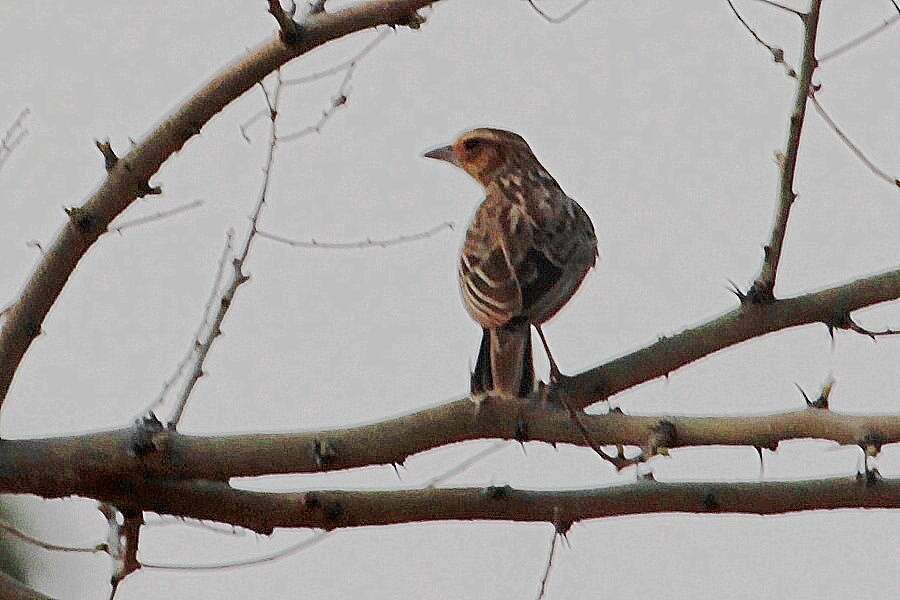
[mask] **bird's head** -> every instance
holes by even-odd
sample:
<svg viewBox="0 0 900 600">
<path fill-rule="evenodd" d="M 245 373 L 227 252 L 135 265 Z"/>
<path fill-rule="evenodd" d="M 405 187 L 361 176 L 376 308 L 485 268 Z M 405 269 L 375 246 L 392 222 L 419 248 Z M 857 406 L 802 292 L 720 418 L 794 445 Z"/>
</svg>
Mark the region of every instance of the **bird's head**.
<svg viewBox="0 0 900 600">
<path fill-rule="evenodd" d="M 462 169 L 485 187 L 501 172 L 531 161 L 537 162 L 530 148 L 522 137 L 510 131 L 488 128 L 478 128 L 461 134 L 452 144 L 434 149 L 424 153 L 423 157 L 446 161 Z"/>
</svg>

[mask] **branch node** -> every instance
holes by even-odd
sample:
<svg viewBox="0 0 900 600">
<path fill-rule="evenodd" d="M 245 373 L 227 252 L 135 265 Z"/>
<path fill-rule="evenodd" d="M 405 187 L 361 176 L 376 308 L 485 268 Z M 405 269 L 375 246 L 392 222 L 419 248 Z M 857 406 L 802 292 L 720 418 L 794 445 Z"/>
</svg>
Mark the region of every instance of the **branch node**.
<svg viewBox="0 0 900 600">
<path fill-rule="evenodd" d="M 112 171 L 118 162 L 120 160 L 112 148 L 108 138 L 102 141 L 95 139 L 95 144 L 103 156 L 105 164 L 105 170 L 108 172 Z"/>
<path fill-rule="evenodd" d="M 289 46 L 300 42 L 301 26 L 292 18 L 295 7 L 293 7 L 290 13 L 285 11 L 282 7 L 279 0 L 269 0 L 269 7 L 268 12 L 274 17 L 280 28 L 280 38 L 283 43 Z"/>
<path fill-rule="evenodd" d="M 317 467 L 324 470 L 335 457 L 337 453 L 333 443 L 327 439 L 322 440 L 316 439 L 313 442 L 313 454 Z"/>
<path fill-rule="evenodd" d="M 98 227 L 98 221 L 90 211 L 82 207 L 68 207 L 63 209 L 68 216 L 71 223 L 77 230 L 84 234 L 90 234 L 95 233 Z"/>
<path fill-rule="evenodd" d="M 485 488 L 483 493 L 488 499 L 495 500 L 500 500 L 508 497 L 511 495 L 512 489 L 509 484 L 502 486 L 489 486 Z"/>
<path fill-rule="evenodd" d="M 341 503 L 337 501 L 333 501 L 326 504 L 323 510 L 325 516 L 328 520 L 335 521 L 339 519 L 344 513 L 344 509 Z"/>
<path fill-rule="evenodd" d="M 152 411 L 147 415 L 143 416 L 135 420 L 129 434 L 127 445 L 127 452 L 131 457 L 140 458 L 159 451 L 160 449 L 156 442 L 156 434 L 163 432 L 165 428 L 162 422 L 157 417 Z"/>
<path fill-rule="evenodd" d="M 136 194 L 137 198 L 142 198 L 149 195 L 162 195 L 162 190 L 160 186 L 150 186 L 149 181 L 142 181 L 137 184 L 137 189 Z"/>
</svg>

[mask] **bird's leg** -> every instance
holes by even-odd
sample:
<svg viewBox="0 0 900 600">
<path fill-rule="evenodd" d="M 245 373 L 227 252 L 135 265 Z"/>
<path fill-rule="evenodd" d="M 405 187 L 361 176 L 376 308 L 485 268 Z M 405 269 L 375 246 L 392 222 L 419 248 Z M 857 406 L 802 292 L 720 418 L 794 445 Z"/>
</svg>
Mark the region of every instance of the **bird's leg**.
<svg viewBox="0 0 900 600">
<path fill-rule="evenodd" d="M 558 383 L 563 377 L 553 357 L 540 325 L 534 323 L 534 326 L 541 340 L 550 364 L 550 383 Z"/>
</svg>

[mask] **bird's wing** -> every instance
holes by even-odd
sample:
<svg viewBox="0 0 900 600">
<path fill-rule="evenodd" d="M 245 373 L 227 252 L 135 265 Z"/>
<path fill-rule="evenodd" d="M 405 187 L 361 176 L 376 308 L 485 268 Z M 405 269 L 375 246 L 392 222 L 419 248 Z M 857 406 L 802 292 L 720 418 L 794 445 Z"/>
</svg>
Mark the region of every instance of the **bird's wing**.
<svg viewBox="0 0 900 600">
<path fill-rule="evenodd" d="M 522 314 L 522 295 L 516 267 L 522 262 L 520 237 L 530 237 L 530 229 L 525 227 L 517 212 L 511 211 L 511 206 L 499 190 L 489 189 L 484 200 L 477 210 L 469 227 L 461 250 L 458 272 L 460 288 L 466 307 L 473 319 L 484 327 L 494 329 L 502 326 Z"/>
<path fill-rule="evenodd" d="M 522 308 L 532 322 L 540 323 L 552 317 L 572 296 L 578 288 L 587 272 L 596 263 L 597 243 L 592 224 L 587 214 L 577 203 L 558 190 L 539 188 L 526 198 L 525 210 L 533 227 L 530 244 L 521 263 L 516 269 L 522 292 Z"/>
</svg>

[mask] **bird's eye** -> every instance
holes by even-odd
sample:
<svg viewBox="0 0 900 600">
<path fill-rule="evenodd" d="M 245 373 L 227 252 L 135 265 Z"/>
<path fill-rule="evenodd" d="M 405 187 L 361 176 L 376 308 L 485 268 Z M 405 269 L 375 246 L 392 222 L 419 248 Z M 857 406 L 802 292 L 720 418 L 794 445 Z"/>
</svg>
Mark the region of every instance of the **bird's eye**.
<svg viewBox="0 0 900 600">
<path fill-rule="evenodd" d="M 468 152 L 472 152 L 480 148 L 482 144 L 481 140 L 475 139 L 471 139 L 464 142 L 463 145 L 464 149 Z"/>
</svg>

